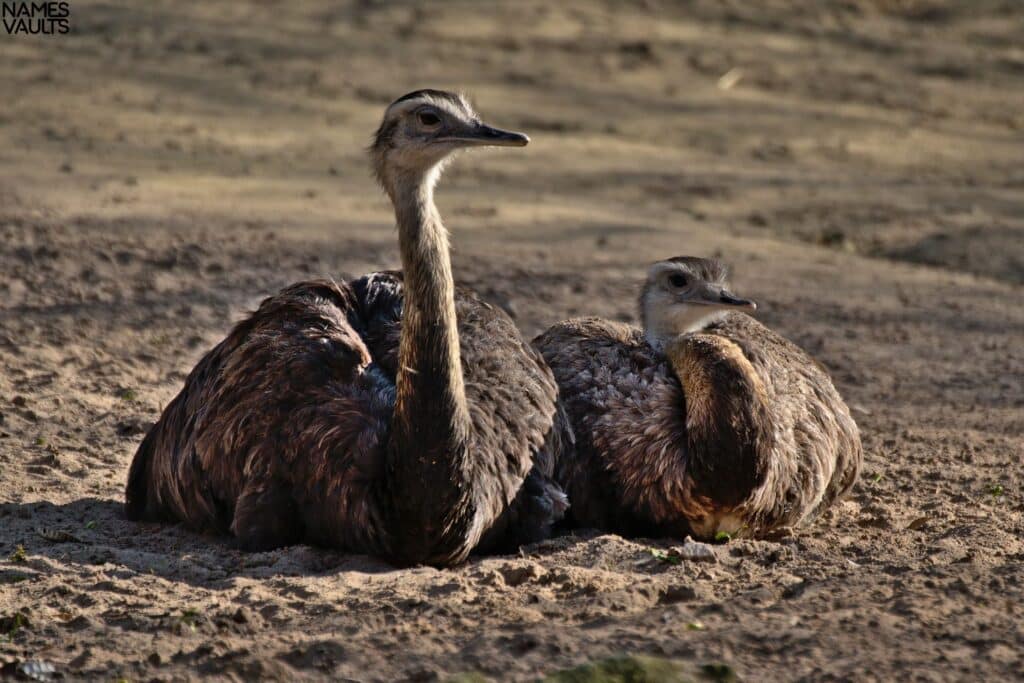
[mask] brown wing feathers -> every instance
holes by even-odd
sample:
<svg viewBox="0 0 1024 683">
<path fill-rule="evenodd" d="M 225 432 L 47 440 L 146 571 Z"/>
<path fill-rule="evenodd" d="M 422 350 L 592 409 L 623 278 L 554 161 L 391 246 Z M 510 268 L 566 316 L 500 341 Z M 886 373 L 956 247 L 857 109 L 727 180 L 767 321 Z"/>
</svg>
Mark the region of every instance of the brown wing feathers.
<svg viewBox="0 0 1024 683">
<path fill-rule="evenodd" d="M 233 533 L 244 548 L 261 549 L 302 541 L 386 555 L 393 554 L 386 513 L 393 491 L 388 490 L 382 456 L 394 403 L 395 348 L 401 328 L 401 277 L 395 273 L 376 273 L 349 284 L 318 281 L 297 284 L 264 301 L 257 312 L 241 323 L 197 364 L 184 386 L 143 441 L 132 464 L 126 494 L 126 511 L 130 519 L 179 520 L 194 528 Z M 557 388 L 541 357 L 520 339 L 513 323 L 503 314 L 461 289 L 457 298 L 476 453 L 491 452 L 498 459 L 511 447 L 526 460 L 504 479 L 498 476 L 477 502 L 498 518 L 484 545 L 507 548 L 544 537 L 564 510 L 564 496 L 552 482 L 551 426 Z M 498 460 L 489 468 L 499 475 L 504 465 Z M 536 458 L 537 471 L 524 478 Z"/>
<path fill-rule="evenodd" d="M 564 449 L 555 470 L 572 503 L 568 518 L 576 526 L 592 526 L 629 534 L 714 536 L 719 530 L 756 536 L 810 518 L 847 491 L 856 479 L 861 459 L 860 437 L 848 411 L 826 374 L 796 347 L 744 314 L 732 314 L 698 334 L 684 336 L 661 353 L 648 345 L 639 329 L 596 319 L 564 321 L 541 335 L 535 342 L 554 371 L 575 436 L 574 446 Z"/>
</svg>

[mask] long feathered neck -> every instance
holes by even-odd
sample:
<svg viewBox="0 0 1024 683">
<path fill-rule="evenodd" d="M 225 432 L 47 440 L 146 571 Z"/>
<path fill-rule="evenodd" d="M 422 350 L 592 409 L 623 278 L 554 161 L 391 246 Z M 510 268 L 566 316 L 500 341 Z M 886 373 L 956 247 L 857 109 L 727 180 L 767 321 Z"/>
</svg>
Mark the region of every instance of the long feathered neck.
<svg viewBox="0 0 1024 683">
<path fill-rule="evenodd" d="M 434 187 L 442 170 L 436 165 L 429 172 L 396 177 L 389 191 L 395 207 L 404 280 L 404 298 L 396 388 L 397 392 L 392 437 L 419 456 L 431 461 L 440 456 L 449 456 L 464 443 L 469 429 L 469 417 L 462 374 L 448 236 L 434 202 Z"/>
<path fill-rule="evenodd" d="M 760 376 L 737 344 L 720 335 L 698 333 L 678 336 L 666 344 L 665 351 L 685 394 L 687 439 L 691 461 L 689 472 L 699 491 L 716 505 L 726 508 L 740 504 L 765 478 L 768 452 L 773 448 L 774 436 L 767 390 Z"/>
<path fill-rule="evenodd" d="M 448 237 L 433 200 L 433 190 L 441 170 L 437 167 L 423 175 L 396 176 L 385 186 L 395 206 L 404 279 L 404 298 L 396 386 L 396 400 L 389 437 L 387 465 L 390 476 L 392 529 L 391 538 L 393 559 L 406 564 L 426 563 L 445 564 L 463 558 L 473 544 L 464 546 L 471 492 L 468 453 L 470 422 L 462 374 Z"/>
</svg>

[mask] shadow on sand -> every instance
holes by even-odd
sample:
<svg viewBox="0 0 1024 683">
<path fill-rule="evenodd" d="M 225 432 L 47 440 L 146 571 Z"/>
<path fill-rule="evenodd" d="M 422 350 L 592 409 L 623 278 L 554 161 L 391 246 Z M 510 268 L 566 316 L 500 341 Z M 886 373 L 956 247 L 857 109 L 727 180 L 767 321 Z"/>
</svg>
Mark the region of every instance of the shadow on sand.
<svg viewBox="0 0 1024 683">
<path fill-rule="evenodd" d="M 167 580 L 212 588 L 226 585 L 235 578 L 262 578 L 346 572 L 385 573 L 397 570 L 386 562 L 364 555 L 353 555 L 302 545 L 292 546 L 262 553 L 247 553 L 234 548 L 230 537 L 198 534 L 180 526 L 130 522 L 125 518 L 122 503 L 113 499 L 83 498 L 63 504 L 43 502 L 0 504 L 0 556 L 7 559 L 24 548 L 24 561 L 9 563 L 0 569 L 0 581 L 10 582 L 18 577 L 50 569 L 50 562 L 35 562 L 38 557 L 73 564 L 103 566 L 106 574 L 120 579 L 139 574 L 155 575 Z"/>
<path fill-rule="evenodd" d="M 237 578 L 262 579 L 285 576 L 310 576 L 348 572 L 378 574 L 399 571 L 396 567 L 374 557 L 302 545 L 289 546 L 268 552 L 250 553 L 235 548 L 230 537 L 196 533 L 178 525 L 131 522 L 125 518 L 122 501 L 90 497 L 59 504 L 44 501 L 0 504 L 0 557 L 8 558 L 24 549 L 24 561 L 0 565 L 0 583 L 10 583 L 30 577 L 33 573 L 51 571 L 53 565 L 40 559 L 83 565 L 103 566 L 106 576 L 124 579 L 141 574 L 158 576 L 166 580 L 214 589 L 228 586 Z M 595 530 L 563 535 L 522 549 L 527 554 L 546 554 L 565 550 L 598 534 Z M 469 564 L 484 558 L 474 555 Z"/>
</svg>

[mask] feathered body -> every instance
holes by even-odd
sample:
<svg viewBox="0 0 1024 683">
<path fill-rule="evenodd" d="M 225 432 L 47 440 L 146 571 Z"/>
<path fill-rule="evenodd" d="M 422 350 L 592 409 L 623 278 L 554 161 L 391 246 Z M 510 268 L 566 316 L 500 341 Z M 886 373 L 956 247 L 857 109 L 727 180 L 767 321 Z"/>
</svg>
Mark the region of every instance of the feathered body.
<svg viewBox="0 0 1024 683">
<path fill-rule="evenodd" d="M 405 274 L 381 271 L 347 283 L 316 281 L 298 283 L 269 298 L 201 360 L 138 449 L 129 474 L 126 508 L 129 519 L 181 521 L 193 528 L 232 533 L 244 549 L 263 550 L 300 541 L 379 555 L 400 564 L 427 563 L 446 566 L 463 560 L 474 548 L 499 550 L 544 537 L 566 508 L 564 493 L 552 482 L 553 458 L 549 449 L 557 391 L 550 371 L 505 314 L 452 283 L 446 234 L 431 200 L 442 153 L 426 154 L 437 136 L 496 134 L 478 122 L 460 130 L 466 112 L 449 113 L 462 98 L 436 90 L 402 97 L 388 109 L 385 124 L 406 127 L 422 170 L 387 157 L 389 150 L 408 151 L 392 138 L 378 139 L 378 173 L 404 173 L 409 177 L 382 179 L 395 204 Z"/>
<path fill-rule="evenodd" d="M 575 440 L 566 439 L 556 464 L 556 478 L 573 502 L 568 521 L 577 526 L 595 527 L 628 535 L 713 537 L 719 532 L 753 537 L 810 519 L 850 489 L 857 477 L 862 458 L 858 429 L 825 371 L 797 347 L 745 314 L 722 312 L 697 331 L 671 336 L 663 345 L 651 340 L 640 328 L 594 318 L 564 321 L 538 337 L 534 342 L 554 372 Z"/>
</svg>

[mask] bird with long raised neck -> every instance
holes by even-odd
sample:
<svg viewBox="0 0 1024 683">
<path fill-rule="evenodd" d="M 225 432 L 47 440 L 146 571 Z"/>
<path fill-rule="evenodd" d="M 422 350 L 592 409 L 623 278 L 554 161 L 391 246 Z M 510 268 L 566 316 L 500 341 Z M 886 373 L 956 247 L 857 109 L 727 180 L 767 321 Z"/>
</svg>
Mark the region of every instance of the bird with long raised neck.
<svg viewBox="0 0 1024 683">
<path fill-rule="evenodd" d="M 756 309 L 755 303 L 730 293 L 725 265 L 714 259 L 677 257 L 652 264 L 638 302 L 644 329 L 595 318 L 568 320 L 554 326 L 534 341 L 555 374 L 571 430 L 556 464 L 556 478 L 573 502 L 566 522 L 634 536 L 763 536 L 814 517 L 848 491 L 856 481 L 863 456 L 858 429 L 825 370 L 796 346 L 745 314 Z"/>
<path fill-rule="evenodd" d="M 525 146 L 527 136 L 486 126 L 463 96 L 443 91 L 422 89 L 399 98 L 387 108 L 370 150 L 374 173 L 395 207 L 402 272 L 376 272 L 345 284 L 322 280 L 298 283 L 269 298 L 202 359 L 140 445 L 129 472 L 125 511 L 132 520 L 179 521 L 194 529 L 232 533 L 243 549 L 262 550 L 303 542 L 377 555 L 399 564 L 452 565 L 474 550 L 504 550 L 545 537 L 567 507 L 565 495 L 552 480 L 552 441 L 557 389 L 551 372 L 506 314 L 453 283 L 448 236 L 432 197 L 443 167 L 456 151 L 477 146 Z"/>
</svg>

